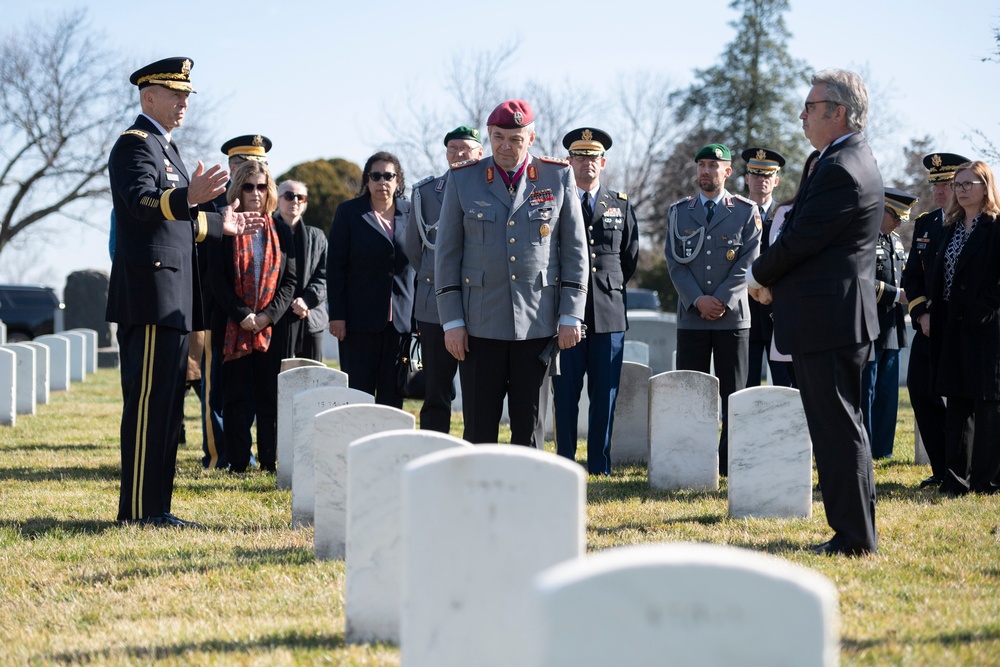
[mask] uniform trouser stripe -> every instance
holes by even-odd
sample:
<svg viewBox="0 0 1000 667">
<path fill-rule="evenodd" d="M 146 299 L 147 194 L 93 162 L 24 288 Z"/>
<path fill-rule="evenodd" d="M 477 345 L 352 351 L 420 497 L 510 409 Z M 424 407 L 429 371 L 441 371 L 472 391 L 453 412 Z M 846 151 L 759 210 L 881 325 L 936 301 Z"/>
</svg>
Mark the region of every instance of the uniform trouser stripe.
<svg viewBox="0 0 1000 667">
<path fill-rule="evenodd" d="M 203 379 L 204 377 L 203 401 L 207 404 L 212 393 L 212 387 L 216 379 L 212 373 L 213 365 L 213 350 L 212 329 L 206 329 L 205 334 Z M 205 440 L 207 444 L 210 460 L 207 467 L 211 469 L 217 467 L 219 456 L 214 427 L 209 416 L 204 425 L 205 433 Z"/>
<path fill-rule="evenodd" d="M 143 517 L 142 497 L 143 493 L 143 480 L 145 472 L 147 441 L 149 401 L 152 385 L 156 336 L 156 325 L 146 325 L 145 330 L 142 371 L 140 382 L 140 408 L 138 412 L 136 423 L 136 449 L 133 470 L 132 506 L 133 517 Z"/>
</svg>

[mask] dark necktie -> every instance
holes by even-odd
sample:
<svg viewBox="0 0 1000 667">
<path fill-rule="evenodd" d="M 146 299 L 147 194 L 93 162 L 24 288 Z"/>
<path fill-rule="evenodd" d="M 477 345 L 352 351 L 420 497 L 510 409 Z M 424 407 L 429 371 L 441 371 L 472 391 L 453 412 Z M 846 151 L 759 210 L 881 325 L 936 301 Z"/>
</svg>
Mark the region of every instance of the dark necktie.
<svg viewBox="0 0 1000 667">
<path fill-rule="evenodd" d="M 706 211 L 705 213 L 706 221 L 709 222 L 713 219 L 715 203 L 712 199 L 705 202 L 705 207 Z"/>
<path fill-rule="evenodd" d="M 582 202 L 582 206 L 585 218 L 585 221 L 589 222 L 593 216 L 593 209 L 591 204 L 589 192 L 585 192 L 583 198 Z"/>
</svg>

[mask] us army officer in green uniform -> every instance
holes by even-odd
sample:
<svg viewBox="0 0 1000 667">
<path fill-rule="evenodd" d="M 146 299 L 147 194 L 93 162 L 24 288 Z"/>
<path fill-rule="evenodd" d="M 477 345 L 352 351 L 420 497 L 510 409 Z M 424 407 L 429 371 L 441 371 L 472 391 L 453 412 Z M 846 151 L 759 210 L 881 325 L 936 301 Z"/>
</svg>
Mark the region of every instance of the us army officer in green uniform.
<svg viewBox="0 0 1000 667">
<path fill-rule="evenodd" d="M 668 210 L 668 233 L 665 246 L 665 254 L 671 279 L 679 295 L 676 369 L 709 372 L 713 356 L 720 389 L 723 428 L 720 440 L 719 459 L 720 474 L 727 474 L 727 456 L 728 398 L 734 392 L 745 388 L 748 366 L 749 329 L 751 321 L 745 272 L 759 253 L 761 221 L 757 206 L 750 200 L 725 190 L 725 180 L 732 174 L 730 149 L 720 144 L 711 144 L 702 148 L 695 157 L 700 194 L 676 201 Z"/>
</svg>

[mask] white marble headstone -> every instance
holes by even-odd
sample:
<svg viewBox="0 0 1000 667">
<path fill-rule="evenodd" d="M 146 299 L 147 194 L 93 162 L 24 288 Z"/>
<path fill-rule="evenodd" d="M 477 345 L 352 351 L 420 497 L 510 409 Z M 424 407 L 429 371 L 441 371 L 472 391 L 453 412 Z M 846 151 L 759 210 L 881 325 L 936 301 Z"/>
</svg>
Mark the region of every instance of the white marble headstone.
<svg viewBox="0 0 1000 667">
<path fill-rule="evenodd" d="M 837 587 L 823 575 L 779 558 L 753 551 L 718 545 L 682 543 L 620 547 L 557 565 L 536 577 L 529 615 L 525 621 L 529 657 L 523 667 L 579 667 L 689 665 L 701 667 L 729 667 L 733 665 L 800 667 L 833 667 L 839 663 L 839 616 Z"/>
<path fill-rule="evenodd" d="M 284 372 L 295 368 L 306 367 L 326 367 L 324 363 L 308 358 L 300 358 L 295 357 L 283 359 L 280 364 L 280 372 Z"/>
<path fill-rule="evenodd" d="M 70 343 L 68 339 L 60 335 L 44 335 L 34 339 L 33 342 L 44 345 L 49 348 L 49 386 L 51 391 L 67 391 L 70 387 Z"/>
<path fill-rule="evenodd" d="M 554 564 L 583 555 L 585 544 L 585 473 L 579 465 L 549 453 L 517 446 L 481 445 L 471 449 L 455 448 L 422 457 L 404 468 L 402 504 L 403 582 L 401 625 L 401 662 L 408 667 L 507 667 L 524 664 L 525 615 L 533 577 Z"/>
<path fill-rule="evenodd" d="M 295 394 L 308 390 L 326 386 L 335 387 L 348 387 L 348 377 L 346 373 L 326 367 L 302 366 L 278 373 L 277 381 L 277 489 L 291 489 L 294 463 L 293 428 Z"/>
<path fill-rule="evenodd" d="M 623 361 L 636 363 L 648 366 L 650 355 L 650 346 L 646 342 L 635 340 L 624 340 Z"/>
<path fill-rule="evenodd" d="M 81 382 L 85 381 L 86 375 L 86 335 L 77 331 L 64 331 L 59 334 L 69 340 L 70 344 L 69 354 L 70 374 L 70 380 L 74 382 Z"/>
<path fill-rule="evenodd" d="M 750 516 L 763 518 L 810 517 L 812 509 L 812 449 L 806 419 L 798 389 L 773 386 L 759 386 L 735 392 L 729 398 L 729 438 L 728 503 L 730 516 L 741 518 Z"/>
<path fill-rule="evenodd" d="M 354 389 L 338 387 L 322 387 L 301 392 L 293 396 L 293 438 L 294 454 L 292 490 L 292 524 L 293 528 L 314 524 L 314 487 L 315 473 L 314 462 L 315 440 L 315 423 L 317 414 L 335 407 L 354 404 L 373 404 L 375 399 L 372 395 Z"/>
<path fill-rule="evenodd" d="M 48 346 L 32 341 L 22 343 L 31 347 L 36 351 L 36 373 L 35 380 L 36 402 L 40 405 L 47 405 L 50 401 L 49 360 L 50 350 Z"/>
<path fill-rule="evenodd" d="M 375 433 L 403 429 L 414 429 L 416 420 L 412 414 L 396 408 L 382 405 L 348 405 L 327 410 L 318 414 L 315 421 L 314 454 L 315 459 L 314 538 L 314 555 L 316 559 L 339 559 L 345 556 L 347 514 L 348 448 L 351 442 Z"/>
<path fill-rule="evenodd" d="M 84 335 L 84 369 L 86 374 L 92 374 L 96 372 L 97 368 L 98 346 L 99 335 L 97 331 L 89 328 L 75 328 L 70 330 Z"/>
<path fill-rule="evenodd" d="M 654 374 L 662 373 L 673 369 L 673 357 L 676 347 L 676 315 L 672 313 L 643 313 L 632 311 L 628 315 L 629 329 L 626 335 L 629 340 L 645 342 L 649 348 L 649 364 Z"/>
<path fill-rule="evenodd" d="M 0 320 L 0 345 L 6 344 L 7 338 L 7 329 L 5 324 Z"/>
<path fill-rule="evenodd" d="M 15 370 L 16 380 L 16 410 L 18 414 L 31 415 L 36 414 L 36 351 L 34 347 L 20 343 L 6 344 L 5 348 L 13 352 L 16 356 Z"/>
<path fill-rule="evenodd" d="M 9 349 L 5 345 L 0 347 L 0 425 L 16 426 L 17 370 L 17 356 L 14 351 Z"/>
<path fill-rule="evenodd" d="M 406 464 L 422 456 L 449 448 L 473 446 L 465 441 L 446 434 L 429 431 L 401 430 L 374 434 L 352 442 L 348 447 L 347 522 L 345 605 L 345 639 L 349 642 L 382 642 L 399 643 L 402 562 L 400 552 L 402 473 Z"/>
<path fill-rule="evenodd" d="M 671 371 L 651 377 L 649 387 L 649 430 L 650 456 L 648 470 L 649 483 L 652 488 L 667 490 L 691 489 L 698 490 L 717 490 L 719 485 L 718 458 L 719 426 L 719 400 L 718 379 L 711 375 L 695 371 Z"/>
<path fill-rule="evenodd" d="M 649 459 L 649 381 L 652 371 L 647 365 L 625 361 L 623 365 L 615 411 L 614 429 L 611 450 L 611 460 L 612 466 L 628 463 L 636 463 L 647 464 Z"/>
</svg>

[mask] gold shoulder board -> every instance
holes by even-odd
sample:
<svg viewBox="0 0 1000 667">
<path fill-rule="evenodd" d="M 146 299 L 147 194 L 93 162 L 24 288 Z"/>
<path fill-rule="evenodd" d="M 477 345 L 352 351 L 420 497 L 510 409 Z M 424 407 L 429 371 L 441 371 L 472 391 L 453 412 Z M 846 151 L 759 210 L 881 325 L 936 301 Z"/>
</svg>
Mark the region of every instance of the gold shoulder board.
<svg viewBox="0 0 1000 667">
<path fill-rule="evenodd" d="M 565 166 L 569 166 L 569 160 L 550 156 L 540 156 L 539 159 L 544 162 L 562 165 Z"/>
<path fill-rule="evenodd" d="M 134 135 L 144 139 L 148 138 L 148 133 L 144 131 L 136 129 L 131 129 L 125 131 L 121 133 L 122 136 L 129 135 Z"/>
</svg>

